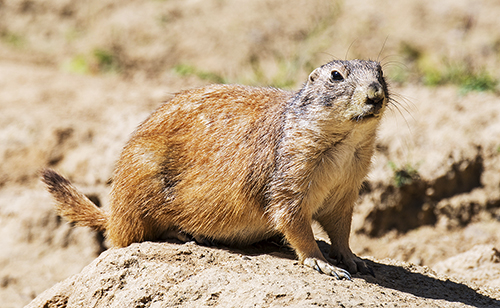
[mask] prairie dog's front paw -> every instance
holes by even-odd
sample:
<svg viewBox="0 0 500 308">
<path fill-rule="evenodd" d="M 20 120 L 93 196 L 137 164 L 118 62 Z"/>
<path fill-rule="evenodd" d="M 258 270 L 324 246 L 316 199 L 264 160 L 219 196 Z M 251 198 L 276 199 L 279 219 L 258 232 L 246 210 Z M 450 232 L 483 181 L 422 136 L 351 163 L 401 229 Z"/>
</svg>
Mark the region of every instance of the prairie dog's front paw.
<svg viewBox="0 0 500 308">
<path fill-rule="evenodd" d="M 307 258 L 303 261 L 304 265 L 308 266 L 318 271 L 318 272 L 333 276 L 340 280 L 340 279 L 344 279 L 351 280 L 351 276 L 349 272 L 343 269 L 330 264 L 322 260 L 315 258 L 309 257 L 311 258 Z"/>
<path fill-rule="evenodd" d="M 349 252 L 344 254 L 336 253 L 330 253 L 330 260 L 333 264 L 337 264 L 342 263 L 347 267 L 349 272 L 353 274 L 359 272 L 364 275 L 369 274 L 374 277 L 376 277 L 371 267 L 366 264 L 365 261 L 353 254 L 349 250 Z"/>
</svg>

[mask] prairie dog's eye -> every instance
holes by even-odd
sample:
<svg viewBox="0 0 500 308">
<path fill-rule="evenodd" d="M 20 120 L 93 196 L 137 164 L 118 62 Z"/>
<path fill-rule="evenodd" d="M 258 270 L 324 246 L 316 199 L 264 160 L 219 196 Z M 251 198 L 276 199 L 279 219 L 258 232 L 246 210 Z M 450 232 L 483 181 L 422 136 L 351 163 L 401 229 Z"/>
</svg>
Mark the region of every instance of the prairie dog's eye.
<svg viewBox="0 0 500 308">
<path fill-rule="evenodd" d="M 333 70 L 331 73 L 331 79 L 335 81 L 339 81 L 344 80 L 344 78 L 340 72 L 336 70 Z"/>
</svg>

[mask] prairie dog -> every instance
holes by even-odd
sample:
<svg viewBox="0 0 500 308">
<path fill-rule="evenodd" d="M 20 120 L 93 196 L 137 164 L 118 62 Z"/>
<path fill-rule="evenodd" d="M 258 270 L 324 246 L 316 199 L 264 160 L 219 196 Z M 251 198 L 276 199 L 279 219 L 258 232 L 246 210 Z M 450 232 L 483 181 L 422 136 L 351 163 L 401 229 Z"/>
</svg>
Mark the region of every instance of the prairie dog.
<svg viewBox="0 0 500 308">
<path fill-rule="evenodd" d="M 367 174 L 373 153 L 376 131 L 389 99 L 387 87 L 380 64 L 372 61 L 354 60 L 348 61 L 334 60 L 314 70 L 300 91 L 291 92 L 273 88 L 260 88 L 237 85 L 213 85 L 181 92 L 162 105 L 139 126 L 123 149 L 114 173 L 109 212 L 102 211 L 58 173 L 48 169 L 43 171 L 43 180 L 54 197 L 59 214 L 76 224 L 103 231 L 114 246 L 123 247 L 132 243 L 160 239 L 166 234 L 186 234 L 227 244 L 240 245 L 248 244 L 280 234 L 285 237 L 303 264 L 339 279 L 350 279 L 350 273 L 372 273 L 365 263 L 350 251 L 349 240 L 353 207 L 363 180 Z M 330 258 L 347 267 L 348 271 L 329 263 L 318 248 L 311 226 L 312 219 L 319 222 L 331 239 Z"/>
</svg>

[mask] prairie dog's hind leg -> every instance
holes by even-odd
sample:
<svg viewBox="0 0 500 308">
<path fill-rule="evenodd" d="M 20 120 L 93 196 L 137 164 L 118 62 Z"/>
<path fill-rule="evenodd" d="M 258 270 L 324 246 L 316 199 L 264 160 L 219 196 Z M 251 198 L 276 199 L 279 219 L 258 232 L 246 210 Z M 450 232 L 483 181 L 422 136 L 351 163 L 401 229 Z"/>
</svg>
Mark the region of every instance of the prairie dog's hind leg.
<svg viewBox="0 0 500 308">
<path fill-rule="evenodd" d="M 184 232 L 177 229 L 170 229 L 163 232 L 159 235 L 159 239 L 162 240 L 176 239 L 183 243 L 188 242 L 192 240 L 192 236 Z"/>
<path fill-rule="evenodd" d="M 161 240 L 176 239 L 184 243 L 192 241 L 195 241 L 198 245 L 209 246 L 217 246 L 217 242 L 208 238 L 204 236 L 198 235 L 194 236 L 190 234 L 180 230 L 176 229 L 170 229 L 161 233 L 159 237 Z"/>
</svg>

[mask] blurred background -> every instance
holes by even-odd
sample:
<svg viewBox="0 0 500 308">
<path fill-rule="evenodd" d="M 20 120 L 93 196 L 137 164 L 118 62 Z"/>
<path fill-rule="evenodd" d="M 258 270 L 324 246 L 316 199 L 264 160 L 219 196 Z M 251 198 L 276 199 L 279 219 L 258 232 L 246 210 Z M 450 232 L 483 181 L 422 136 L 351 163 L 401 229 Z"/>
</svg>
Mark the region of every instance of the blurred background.
<svg viewBox="0 0 500 308">
<path fill-rule="evenodd" d="M 0 34 L 2 58 L 17 62 L 30 63 L 58 69 L 62 71 L 90 75 L 115 74 L 126 80 L 166 80 L 170 77 L 194 77 L 212 82 L 232 82 L 293 88 L 301 83 L 311 70 L 330 59 L 370 58 L 387 64 L 389 76 L 398 84 L 415 83 L 430 86 L 453 84 L 472 90 L 493 90 L 499 77 L 494 68 L 498 67 L 500 48 L 498 21 L 498 4 L 494 1 L 402 1 L 395 3 L 380 1 L 279 1 L 196 1 L 111 1 L 64 1 L 13 1 L 3 0 L 1 6 Z"/>
<path fill-rule="evenodd" d="M 390 83 L 394 106 L 389 110 L 381 128 L 373 170 L 364 186 L 353 222 L 352 248 L 356 254 L 408 261 L 492 287 L 500 286 L 498 263 L 500 243 L 500 5 L 497 1 L 479 0 L 336 1 L 316 0 L 204 0 L 122 0 L 0 0 L 0 248 L 0 307 L 16 307 L 27 303 L 39 293 L 90 263 L 107 246 L 101 236 L 85 229 L 73 229 L 54 214 L 50 198 L 38 180 L 38 169 L 49 166 L 65 174 L 95 202 L 106 206 L 113 167 L 122 147 L 136 126 L 174 92 L 210 83 L 236 83 L 298 90 L 314 68 L 333 59 L 370 59 L 380 61 Z M 445 262 L 478 246 L 495 261 L 478 264 L 474 274 Z"/>
</svg>

